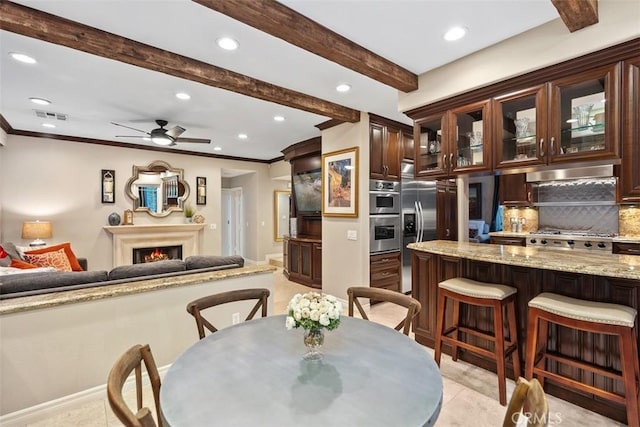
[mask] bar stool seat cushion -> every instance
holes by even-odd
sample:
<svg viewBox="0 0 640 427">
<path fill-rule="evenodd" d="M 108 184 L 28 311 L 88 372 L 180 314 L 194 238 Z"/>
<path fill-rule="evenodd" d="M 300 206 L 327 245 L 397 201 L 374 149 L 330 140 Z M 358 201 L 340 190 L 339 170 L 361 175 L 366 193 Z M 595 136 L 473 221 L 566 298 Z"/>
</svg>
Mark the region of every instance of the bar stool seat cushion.
<svg viewBox="0 0 640 427">
<path fill-rule="evenodd" d="M 623 326 L 633 328 L 637 312 L 636 310 L 630 307 L 618 304 L 606 303 L 583 300 L 546 292 L 538 295 L 528 302 L 529 307 L 535 308 L 565 317 L 578 320 L 604 324 L 609 324 Z"/>
<path fill-rule="evenodd" d="M 481 282 L 466 278 L 452 278 L 439 283 L 439 287 L 453 292 L 471 297 L 489 299 L 502 300 L 516 293 L 517 289 L 509 286 L 491 283 Z"/>
</svg>

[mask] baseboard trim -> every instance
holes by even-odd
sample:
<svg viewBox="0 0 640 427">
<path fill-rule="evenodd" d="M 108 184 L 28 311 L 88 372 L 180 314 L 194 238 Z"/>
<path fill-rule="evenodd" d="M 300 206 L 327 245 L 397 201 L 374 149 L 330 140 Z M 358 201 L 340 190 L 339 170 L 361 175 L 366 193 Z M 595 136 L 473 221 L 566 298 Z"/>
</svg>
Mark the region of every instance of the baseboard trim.
<svg viewBox="0 0 640 427">
<path fill-rule="evenodd" d="M 98 386 L 69 395 L 17 411 L 0 416 L 0 425 L 3 427 L 23 427 L 26 425 L 37 423 L 62 413 L 68 412 L 77 409 L 86 404 L 98 400 L 106 400 L 106 383 Z M 124 384 L 123 389 L 125 392 L 135 388 L 135 381 L 132 376 Z M 158 369 L 159 373 L 162 378 L 171 365 L 166 365 Z M 143 384 L 149 384 L 148 376 L 145 371 L 143 378 Z"/>
</svg>

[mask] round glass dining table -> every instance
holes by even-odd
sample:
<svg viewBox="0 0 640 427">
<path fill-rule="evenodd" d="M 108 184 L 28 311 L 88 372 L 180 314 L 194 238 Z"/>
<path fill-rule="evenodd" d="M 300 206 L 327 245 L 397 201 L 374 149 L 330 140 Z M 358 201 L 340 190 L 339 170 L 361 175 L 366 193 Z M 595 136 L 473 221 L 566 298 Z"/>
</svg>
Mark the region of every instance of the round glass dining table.
<svg viewBox="0 0 640 427">
<path fill-rule="evenodd" d="M 357 426 L 400 426 L 405 427 L 433 425 L 439 414 L 443 393 L 442 376 L 433 358 L 422 346 L 398 331 L 374 322 L 343 316 L 339 328 L 326 332 L 320 360 L 304 360 L 303 328 L 289 330 L 285 329 L 285 316 L 279 315 L 252 320 L 222 329 L 199 341 L 179 356 L 166 373 L 161 387 L 160 404 L 165 426 L 178 427 L 219 426 L 302 426 L 306 427 Z"/>
</svg>

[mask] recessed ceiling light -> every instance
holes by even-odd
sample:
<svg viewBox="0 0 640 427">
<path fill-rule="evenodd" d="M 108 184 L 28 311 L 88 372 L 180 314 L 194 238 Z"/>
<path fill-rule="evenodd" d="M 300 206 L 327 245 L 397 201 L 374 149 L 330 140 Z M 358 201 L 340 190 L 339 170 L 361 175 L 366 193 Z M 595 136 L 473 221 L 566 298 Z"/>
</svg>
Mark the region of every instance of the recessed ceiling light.
<svg viewBox="0 0 640 427">
<path fill-rule="evenodd" d="M 229 51 L 235 50 L 238 48 L 239 44 L 237 41 L 229 37 L 223 37 L 216 40 L 217 45 L 221 48 L 225 50 L 231 50 Z"/>
<path fill-rule="evenodd" d="M 217 146 L 212 149 L 215 151 L 221 151 L 222 149 L 221 147 Z"/>
<path fill-rule="evenodd" d="M 248 137 L 248 135 L 243 133 L 239 133 L 237 137 L 240 139 L 247 139 Z"/>
<path fill-rule="evenodd" d="M 449 29 L 443 36 L 443 38 L 447 41 L 454 41 L 458 40 L 462 38 L 466 35 L 467 31 L 466 27 L 461 27 L 457 26 Z"/>
<path fill-rule="evenodd" d="M 279 115 L 275 115 L 273 119 L 277 122 L 281 122 L 285 121 L 285 117 Z"/>
<path fill-rule="evenodd" d="M 48 100 L 41 98 L 32 97 L 28 99 L 33 103 L 40 105 L 48 105 L 52 103 Z"/>
<path fill-rule="evenodd" d="M 175 94 L 178 99 L 184 100 L 188 100 L 192 97 L 190 95 L 184 92 L 180 92 Z"/>
<path fill-rule="evenodd" d="M 53 124 L 49 123 L 43 123 L 42 126 L 48 128 L 55 128 L 57 127 Z"/>
<path fill-rule="evenodd" d="M 338 84 L 340 85 L 336 86 L 336 90 L 339 92 L 347 92 L 351 89 L 351 85 L 344 83 L 342 84 Z"/>
<path fill-rule="evenodd" d="M 37 61 L 33 58 L 27 55 L 20 53 L 14 52 L 10 52 L 10 56 L 14 59 L 21 62 L 31 64 L 35 64 Z"/>
</svg>

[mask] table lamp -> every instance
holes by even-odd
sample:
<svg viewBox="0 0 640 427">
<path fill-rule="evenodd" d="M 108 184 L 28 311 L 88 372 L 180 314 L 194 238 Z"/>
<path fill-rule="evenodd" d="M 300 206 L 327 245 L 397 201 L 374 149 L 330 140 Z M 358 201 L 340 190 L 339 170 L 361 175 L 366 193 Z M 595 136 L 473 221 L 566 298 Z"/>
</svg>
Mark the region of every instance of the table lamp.
<svg viewBox="0 0 640 427">
<path fill-rule="evenodd" d="M 24 221 L 22 229 L 22 239 L 35 239 L 30 242 L 29 246 L 43 246 L 47 244 L 42 239 L 47 239 L 52 237 L 52 229 L 50 221 Z"/>
</svg>

